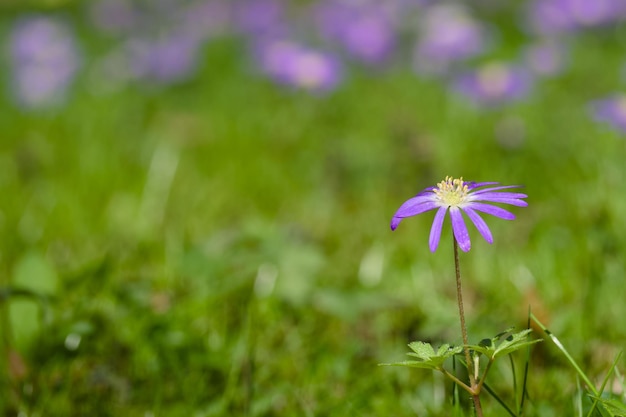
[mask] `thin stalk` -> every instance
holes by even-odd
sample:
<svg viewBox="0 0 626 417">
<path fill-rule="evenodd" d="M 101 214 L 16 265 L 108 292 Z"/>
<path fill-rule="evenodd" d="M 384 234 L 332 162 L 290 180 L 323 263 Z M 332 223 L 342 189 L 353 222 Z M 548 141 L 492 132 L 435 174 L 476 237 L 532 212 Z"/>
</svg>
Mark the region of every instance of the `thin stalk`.
<svg viewBox="0 0 626 417">
<path fill-rule="evenodd" d="M 484 372 L 479 381 L 477 383 L 478 391 L 479 393 L 483 386 L 487 375 L 490 369 L 492 364 L 494 363 L 494 359 L 489 359 L 489 360 L 486 367 Z"/>
<path fill-rule="evenodd" d="M 530 344 L 526 350 L 526 357 L 524 369 L 524 374 L 522 386 L 522 392 L 521 399 L 519 405 L 519 413 L 518 411 L 519 417 L 523 415 L 524 402 L 527 395 L 526 387 L 527 387 L 529 369 L 530 359 Z M 531 311 L 529 305 L 527 324 L 527 329 L 531 329 Z"/>
<path fill-rule="evenodd" d="M 515 397 L 515 403 L 516 405 L 519 401 L 518 395 L 519 395 L 518 391 L 516 374 L 515 363 L 511 354 L 510 354 L 506 356 L 510 357 L 509 358 L 511 367 L 513 384 L 513 390 Z"/>
<path fill-rule="evenodd" d="M 474 369 L 474 365 L 471 358 L 463 305 L 461 280 L 457 242 L 453 234 L 453 244 L 455 267 L 457 294 L 457 299 L 458 303 L 462 337 L 463 338 L 464 350 L 469 376 L 470 386 L 476 414 L 477 417 L 483 417 L 482 408 L 479 395 L 480 388 L 477 384 Z"/>
<path fill-rule="evenodd" d="M 458 386 L 462 388 L 469 393 L 472 394 L 472 391 L 470 387 L 462 381 L 448 371 L 444 368 L 443 367 L 438 369 L 441 372 L 450 379 Z"/>
<path fill-rule="evenodd" d="M 565 348 L 558 338 L 541 323 L 532 312 L 530 315 L 532 319 L 544 332 L 553 342 L 578 373 L 578 374 L 588 388 L 596 397 L 600 396 L 599 392 L 595 386 L 590 380 L 573 358 Z"/>
</svg>

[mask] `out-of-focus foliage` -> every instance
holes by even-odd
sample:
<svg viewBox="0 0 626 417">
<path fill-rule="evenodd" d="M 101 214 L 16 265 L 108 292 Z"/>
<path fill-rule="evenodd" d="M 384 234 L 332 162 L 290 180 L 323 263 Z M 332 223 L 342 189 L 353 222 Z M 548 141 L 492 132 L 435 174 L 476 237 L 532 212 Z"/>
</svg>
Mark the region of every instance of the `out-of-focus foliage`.
<svg viewBox="0 0 626 417">
<path fill-rule="evenodd" d="M 0 336 L 0 404 L 8 415 L 256 415 L 449 415 L 449 385 L 421 370 L 376 367 L 378 363 L 405 359 L 405 345 L 419 339 L 435 345 L 458 340 L 452 249 L 446 251 L 447 224 L 436 254 L 428 251 L 429 216 L 413 219 L 393 233 L 388 229 L 392 214 L 409 196 L 447 176 L 525 184 L 529 204 L 513 223 L 488 218 L 495 244 L 489 245 L 472 232 L 473 250 L 461 257 L 470 338 L 473 344 L 503 328 L 526 326 L 528 308 L 556 333 L 589 374 L 601 380 L 626 337 L 624 291 L 626 224 L 624 109 L 624 14 L 608 0 L 605 9 L 579 10 L 576 1 L 505 2 L 482 0 L 473 5 L 435 2 L 288 2 L 270 1 L 110 2 L 4 3 L 0 20 L 3 48 L 0 118 Z M 577 377 L 548 342 L 532 347 L 528 415 L 572 415 Z M 506 387 L 507 370 L 495 368 L 490 375 Z M 487 398 L 483 404 L 490 415 L 501 409 Z M 624 396 L 616 382 L 610 392 Z"/>
</svg>

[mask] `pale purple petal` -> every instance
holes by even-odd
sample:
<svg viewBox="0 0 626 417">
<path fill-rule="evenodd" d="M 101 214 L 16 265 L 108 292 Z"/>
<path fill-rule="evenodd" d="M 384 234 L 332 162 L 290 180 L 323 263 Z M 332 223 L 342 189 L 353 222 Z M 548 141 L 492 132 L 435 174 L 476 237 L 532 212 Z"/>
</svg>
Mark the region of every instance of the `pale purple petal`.
<svg viewBox="0 0 626 417">
<path fill-rule="evenodd" d="M 417 197 L 408 201 L 400 207 L 394 215 L 394 217 L 408 217 L 423 213 L 434 209 L 440 206 L 440 203 L 431 200 L 421 201 L 418 200 L 423 198 L 421 197 Z"/>
<path fill-rule="evenodd" d="M 474 202 L 475 201 L 483 201 L 508 204 L 521 207 L 527 207 L 528 203 L 524 201 L 519 199 L 505 198 L 496 197 L 492 197 L 490 198 L 481 198 L 471 199 L 470 201 Z"/>
<path fill-rule="evenodd" d="M 433 190 L 434 190 L 438 187 L 434 186 L 431 186 L 424 189 L 417 194 L 416 197 L 419 196 L 431 194 Z"/>
<path fill-rule="evenodd" d="M 524 187 L 520 185 L 508 185 L 510 186 L 505 186 L 491 187 L 480 190 L 473 192 L 472 191 L 472 195 L 479 194 L 487 193 L 490 192 L 503 189 L 517 188 Z"/>
<path fill-rule="evenodd" d="M 390 227 L 392 231 L 395 230 L 403 219 L 402 217 L 393 217 L 391 223 L 390 222 Z"/>
<path fill-rule="evenodd" d="M 497 182 L 478 182 L 466 181 L 464 182 L 468 185 L 468 189 L 471 190 L 477 188 L 483 187 L 487 185 L 493 185 L 500 184 Z M 487 189 L 485 190 L 481 190 L 484 191 L 489 190 Z"/>
<path fill-rule="evenodd" d="M 479 214 L 469 207 L 462 208 L 463 209 L 483 237 L 488 243 L 493 244 L 493 238 L 491 232 L 486 223 L 480 216 Z"/>
<path fill-rule="evenodd" d="M 473 200 L 475 195 L 477 200 L 479 198 L 482 199 L 497 198 L 520 199 L 527 198 L 527 195 L 522 193 L 498 192 L 477 192 L 469 195 L 467 200 Z M 489 190 L 484 190 L 487 191 Z"/>
<path fill-rule="evenodd" d="M 442 228 L 443 223 L 447 209 L 447 207 L 440 207 L 435 216 L 432 225 L 429 238 L 429 247 L 431 252 L 435 252 L 439 243 L 441 234 Z"/>
<path fill-rule="evenodd" d="M 473 203 L 468 204 L 466 208 L 470 207 L 475 210 L 483 212 L 500 218 L 508 220 L 512 220 L 516 217 L 514 214 L 504 209 L 499 207 L 481 203 L 475 202 L 471 202 Z"/>
<path fill-rule="evenodd" d="M 469 251 L 471 247 L 471 243 L 467 228 L 459 208 L 457 207 L 450 207 L 450 214 L 454 236 L 459 245 L 460 248 L 465 252 Z"/>
</svg>

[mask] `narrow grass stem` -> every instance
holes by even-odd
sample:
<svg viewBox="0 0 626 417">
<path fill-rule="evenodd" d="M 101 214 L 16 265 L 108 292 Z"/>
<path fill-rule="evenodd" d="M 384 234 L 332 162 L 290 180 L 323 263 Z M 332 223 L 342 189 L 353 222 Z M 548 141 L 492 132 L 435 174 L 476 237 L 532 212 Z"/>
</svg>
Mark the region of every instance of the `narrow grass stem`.
<svg viewBox="0 0 626 417">
<path fill-rule="evenodd" d="M 457 293 L 457 297 L 462 336 L 464 347 L 465 358 L 466 360 L 472 397 L 476 414 L 477 417 L 483 417 L 482 408 L 479 395 L 481 386 L 477 385 L 474 369 L 474 365 L 471 358 L 464 311 L 462 295 L 462 291 L 460 269 L 457 242 L 453 234 L 453 244 L 455 267 Z"/>
<path fill-rule="evenodd" d="M 552 341 L 574 368 L 577 372 L 580 377 L 588 388 L 596 397 L 600 394 L 596 387 L 590 380 L 564 346 L 556 336 L 549 330 L 538 320 L 534 314 L 530 313 L 532 319 L 543 331 Z"/>
</svg>

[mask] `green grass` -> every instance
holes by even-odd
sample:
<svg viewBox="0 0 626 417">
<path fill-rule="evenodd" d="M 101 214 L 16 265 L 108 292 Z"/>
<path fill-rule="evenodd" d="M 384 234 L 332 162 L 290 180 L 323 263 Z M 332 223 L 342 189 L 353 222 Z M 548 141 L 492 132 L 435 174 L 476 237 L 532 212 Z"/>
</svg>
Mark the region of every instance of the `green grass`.
<svg viewBox="0 0 626 417">
<path fill-rule="evenodd" d="M 450 416 L 451 385 L 429 371 L 377 367 L 378 363 L 404 360 L 408 342 L 459 343 L 452 251 L 445 238 L 435 255 L 427 251 L 429 216 L 410 219 L 392 234 L 387 224 L 398 206 L 417 191 L 450 175 L 479 180 L 525 184 L 529 204 L 513 223 L 490 218 L 496 243 L 488 245 L 472 230 L 473 249 L 461 257 L 470 338 L 476 343 L 511 326 L 524 329 L 529 306 L 559 338 L 598 387 L 626 341 L 624 282 L 626 238 L 625 139 L 588 119 L 586 101 L 623 87 L 618 83 L 585 83 L 603 75 L 604 67 L 590 65 L 591 60 L 617 61 L 618 48 L 598 48 L 606 40 L 590 36 L 579 40 L 570 70 L 560 78 L 542 82 L 527 102 L 484 111 L 447 92 L 444 85 L 399 70 L 380 75 L 357 74 L 333 94 L 318 97 L 282 90 L 250 74 L 240 53 L 228 41 L 209 48 L 203 72 L 186 84 L 161 91 L 135 87 L 112 94 L 94 94 L 83 78 L 65 109 L 42 113 L 23 113 L 5 101 L 0 112 L 0 274 L 3 350 L 0 397 L 6 415 L 51 416 L 107 415 L 116 416 L 324 416 Z M 576 372 L 554 346 L 545 341 L 531 350 L 526 416 L 575 415 Z M 526 126 L 522 141 L 507 145 L 493 133 L 499 122 L 515 119 Z M 513 399 L 506 363 L 494 369 L 491 384 Z M 487 415 L 504 415 L 498 404 L 487 396 L 483 404 Z M 8 288 L 25 289 L 24 293 L 8 294 Z M 624 374 L 623 358 L 615 368 Z"/>
</svg>

